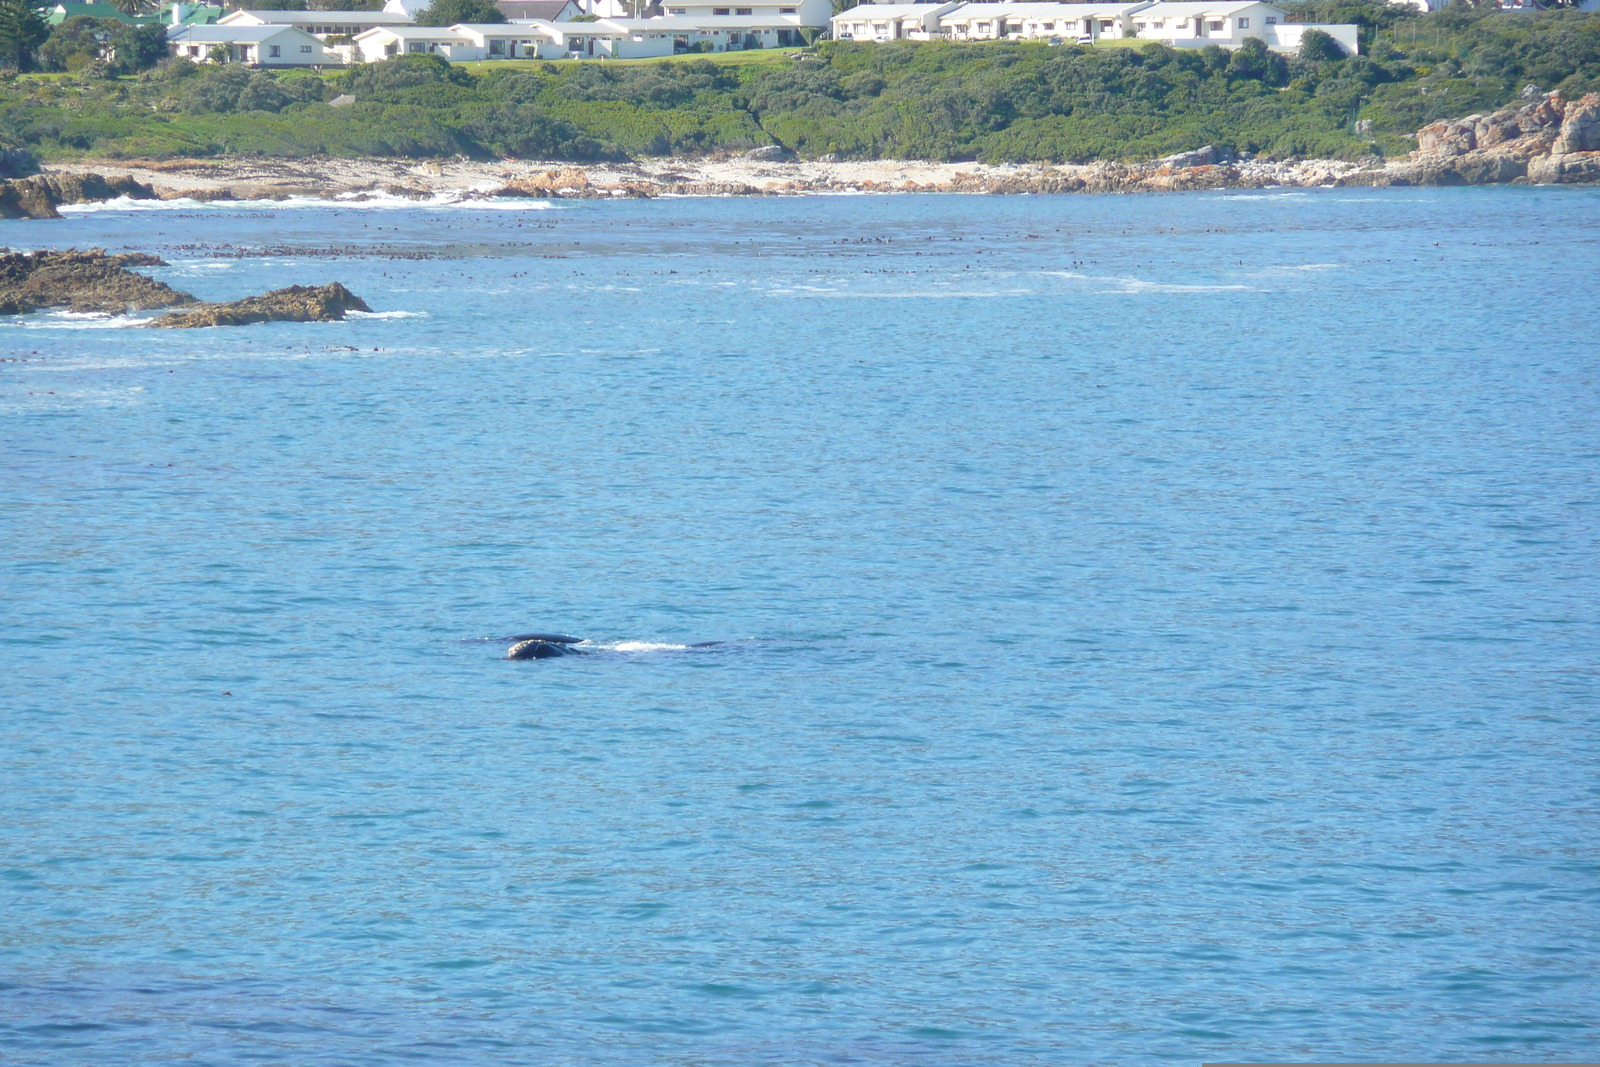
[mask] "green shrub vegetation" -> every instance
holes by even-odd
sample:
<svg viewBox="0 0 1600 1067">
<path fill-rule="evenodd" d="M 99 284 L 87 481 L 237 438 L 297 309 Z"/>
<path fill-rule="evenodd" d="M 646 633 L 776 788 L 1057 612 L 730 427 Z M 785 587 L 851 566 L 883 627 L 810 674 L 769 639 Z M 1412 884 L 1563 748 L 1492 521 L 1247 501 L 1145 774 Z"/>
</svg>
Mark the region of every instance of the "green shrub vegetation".
<svg viewBox="0 0 1600 1067">
<path fill-rule="evenodd" d="M 1574 95 L 1600 89 L 1600 16 L 1571 10 L 1505 14 L 1458 7 L 1423 17 L 1370 0 L 1305 0 L 1287 5 L 1302 22 L 1358 22 L 1369 41 L 1365 55 L 1345 58 L 1315 39 L 1304 57 L 1283 57 L 1257 47 L 1179 51 L 1154 43 L 1112 49 L 1031 43 L 828 43 L 750 63 L 710 56 L 632 63 L 486 63 L 455 67 L 433 57 L 408 57 L 342 71 L 266 73 L 169 61 L 131 77 L 112 77 L 102 61 L 65 76 L 13 75 L 0 79 L 0 135 L 47 159 L 80 156 L 126 158 L 229 154 L 521 158 L 580 161 L 741 150 L 777 142 L 809 157 L 1008 161 L 1071 161 L 1149 158 L 1210 143 L 1273 158 L 1316 156 L 1349 158 L 1409 150 L 1411 134 L 1424 123 L 1505 105 L 1530 85 Z M 334 109 L 327 102 L 343 93 L 356 101 Z M 62 45 L 64 56 L 84 54 L 82 47 Z"/>
<path fill-rule="evenodd" d="M 432 0 L 430 6 L 417 13 L 416 24 L 423 26 L 448 26 L 463 23 L 503 23 L 507 21 L 505 16 L 491 0 Z"/>
</svg>

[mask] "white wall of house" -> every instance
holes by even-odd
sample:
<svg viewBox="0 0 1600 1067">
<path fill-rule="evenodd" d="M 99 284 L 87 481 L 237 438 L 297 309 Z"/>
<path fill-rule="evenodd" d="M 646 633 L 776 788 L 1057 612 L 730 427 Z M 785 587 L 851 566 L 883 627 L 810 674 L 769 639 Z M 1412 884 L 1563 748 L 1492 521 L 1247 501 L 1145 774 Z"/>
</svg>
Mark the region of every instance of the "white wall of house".
<svg viewBox="0 0 1600 1067">
<path fill-rule="evenodd" d="M 1236 0 L 1236 2 L 1214 3 L 1187 2 L 1155 3 L 1135 13 L 1132 20 L 1134 34 L 1140 38 L 1171 43 L 1198 41 L 1236 47 L 1250 36 L 1268 41 L 1274 32 L 1272 28 L 1285 22 L 1287 17 L 1282 10 L 1265 3 Z"/>
<path fill-rule="evenodd" d="M 401 55 L 412 54 L 432 54 L 453 62 L 471 61 L 482 58 L 481 50 L 473 39 L 450 28 L 438 27 L 381 27 L 361 33 L 354 38 L 353 45 L 361 62 L 378 62 Z"/>
<path fill-rule="evenodd" d="M 608 58 L 628 59 L 651 58 L 674 55 L 677 38 L 672 31 L 650 24 L 660 20 L 603 20 L 594 26 L 603 26 L 607 31 L 620 30 L 618 35 L 595 39 L 596 53 Z"/>
<path fill-rule="evenodd" d="M 1205 3 L 1193 2 L 1156 2 L 1133 15 L 1134 29 L 1138 37 L 1162 42 L 1178 48 L 1200 48 L 1212 44 L 1233 49 L 1254 36 L 1276 52 L 1297 52 L 1304 32 L 1315 27 L 1333 37 L 1348 54 L 1359 54 L 1358 27 L 1352 24 L 1318 25 L 1288 23 L 1283 10 L 1270 4 L 1258 2 Z"/>
<path fill-rule="evenodd" d="M 1068 41 L 1106 37 L 1114 40 L 1126 36 L 1130 22 L 1149 3 L 1101 4 L 1064 3 L 1011 5 L 1017 9 L 1017 16 L 1008 16 L 1006 22 L 1007 36 L 1025 39 L 1056 38 Z"/>
<path fill-rule="evenodd" d="M 522 28 L 538 58 L 550 60 L 567 59 L 648 58 L 673 55 L 672 34 L 663 31 L 651 34 L 635 31 L 633 24 L 647 25 L 651 20 L 629 20 L 617 21 L 603 19 L 595 22 L 550 22 L 542 20 L 516 20 L 506 26 Z M 518 58 L 486 53 L 484 59 Z"/>
<path fill-rule="evenodd" d="M 1308 25 L 1287 23 L 1284 10 L 1261 0 L 1222 0 L 1218 2 L 1145 0 L 1132 3 L 981 2 L 944 4 L 863 4 L 840 13 L 829 21 L 834 38 L 860 41 L 925 40 L 936 37 L 957 41 L 1030 40 L 1044 39 L 1072 43 L 1101 39 L 1138 38 L 1182 48 L 1198 48 L 1213 44 L 1231 49 L 1254 37 L 1276 51 L 1295 52 Z M 1351 55 L 1359 51 L 1356 25 L 1317 25 L 1317 29 L 1329 34 Z"/>
<path fill-rule="evenodd" d="M 534 21 L 499 24 L 460 24 L 450 27 L 451 31 L 466 37 L 477 51 L 478 58 L 488 60 L 541 58 L 545 47 L 549 42 L 549 36 L 542 24 Z"/>
<path fill-rule="evenodd" d="M 1284 52 L 1298 52 L 1303 34 L 1308 30 L 1314 29 L 1322 31 L 1334 39 L 1349 56 L 1359 54 L 1359 26 L 1352 24 L 1315 24 L 1279 23 L 1272 28 L 1273 32 L 1266 42 L 1272 50 Z"/>
<path fill-rule="evenodd" d="M 318 38 L 292 27 L 233 26 L 199 26 L 183 28 L 169 34 L 168 43 L 172 56 L 198 63 L 210 62 L 214 50 L 220 47 L 227 56 L 222 62 L 273 68 L 322 66 L 342 62 L 338 55 L 329 51 Z"/>
<path fill-rule="evenodd" d="M 832 37 L 837 40 L 875 41 L 904 39 L 927 40 L 939 35 L 939 18 L 960 6 L 959 1 L 946 3 L 863 4 L 834 16 L 830 21 Z"/>
<path fill-rule="evenodd" d="M 647 40 L 664 39 L 671 45 L 664 54 L 686 50 L 706 41 L 713 52 L 734 51 L 759 48 L 796 47 L 804 44 L 803 27 L 797 15 L 749 16 L 708 16 L 702 17 L 670 16 L 648 19 L 608 19 L 596 24 L 621 30 L 629 38 L 642 37 Z"/>
<path fill-rule="evenodd" d="M 663 0 L 664 16 L 697 18 L 734 17 L 772 18 L 793 15 L 801 26 L 821 28 L 829 25 L 832 9 L 831 0 L 708 0 Z"/>
<path fill-rule="evenodd" d="M 1056 37 L 1075 40 L 1081 37 L 1117 39 L 1129 35 L 1130 14 L 1148 7 L 1147 3 L 1114 4 L 1000 3 L 968 3 L 939 19 L 943 34 L 953 40 L 1035 39 Z"/>
<path fill-rule="evenodd" d="M 297 11 L 237 10 L 219 19 L 216 26 L 248 26 L 281 25 L 293 26 L 321 39 L 335 35 L 353 36 L 379 26 L 410 24 L 411 17 L 388 12 L 356 11 Z"/>
</svg>

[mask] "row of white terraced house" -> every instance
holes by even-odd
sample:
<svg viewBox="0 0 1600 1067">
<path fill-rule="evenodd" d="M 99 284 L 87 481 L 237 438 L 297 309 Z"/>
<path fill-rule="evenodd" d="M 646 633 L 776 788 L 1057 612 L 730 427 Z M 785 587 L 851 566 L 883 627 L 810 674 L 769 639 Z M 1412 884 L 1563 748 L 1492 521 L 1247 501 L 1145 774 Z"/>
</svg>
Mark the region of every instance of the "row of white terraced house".
<svg viewBox="0 0 1600 1067">
<path fill-rule="evenodd" d="M 351 62 L 374 62 L 406 54 L 430 54 L 455 62 L 504 59 L 643 58 L 669 56 L 708 42 L 714 52 L 804 45 L 802 26 L 796 16 L 666 16 L 646 19 L 615 18 L 592 21 L 554 23 L 541 20 L 522 20 L 501 24 L 459 24 L 448 27 L 389 26 L 366 31 L 353 38 Z"/>
<path fill-rule="evenodd" d="M 168 34 L 173 55 L 197 62 L 224 62 L 271 68 L 372 62 L 407 54 L 429 54 L 455 62 L 503 59 L 652 58 L 698 49 L 719 52 L 804 45 L 807 26 L 799 12 L 769 9 L 772 13 L 748 14 L 666 15 L 653 18 L 611 18 L 588 21 L 515 20 L 505 23 L 424 27 L 381 18 L 375 12 L 319 12 L 320 22 L 301 24 L 278 23 L 275 11 L 236 13 L 215 26 L 174 27 Z M 371 21 L 362 29 L 363 14 Z"/>
<path fill-rule="evenodd" d="M 1285 11 L 1259 0 L 1216 2 L 1147 0 L 1139 3 L 1006 3 L 974 2 L 862 4 L 834 16 L 830 22 L 834 39 L 876 42 L 899 40 L 946 40 L 965 41 L 1029 39 L 1090 45 L 1101 39 L 1140 38 L 1182 48 L 1198 48 L 1213 44 L 1233 48 L 1254 37 L 1276 51 L 1297 52 L 1304 32 L 1314 28 L 1330 35 L 1349 55 L 1359 52 L 1356 25 L 1319 25 L 1288 23 Z"/>
<path fill-rule="evenodd" d="M 716 52 L 804 45 L 801 24 L 793 17 L 726 16 L 701 19 L 672 16 L 649 19 L 615 19 L 554 23 L 541 20 L 525 20 L 495 24 L 459 24 L 449 27 L 379 26 L 357 34 L 348 40 L 327 40 L 290 25 L 186 27 L 168 36 L 173 55 L 197 62 L 237 63 L 266 68 L 336 65 L 379 61 L 401 55 L 429 54 L 455 62 L 504 59 L 645 58 L 668 56 L 687 51 L 705 41 Z"/>
</svg>

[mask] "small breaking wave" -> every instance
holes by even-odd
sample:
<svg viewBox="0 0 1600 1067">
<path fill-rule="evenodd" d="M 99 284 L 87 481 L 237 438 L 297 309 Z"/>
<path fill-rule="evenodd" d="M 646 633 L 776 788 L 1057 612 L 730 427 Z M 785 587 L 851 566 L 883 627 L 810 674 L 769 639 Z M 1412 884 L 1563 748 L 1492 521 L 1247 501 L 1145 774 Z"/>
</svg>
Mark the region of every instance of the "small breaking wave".
<svg viewBox="0 0 1600 1067">
<path fill-rule="evenodd" d="M 424 311 L 392 310 L 391 311 L 373 312 L 351 311 L 346 313 L 347 317 L 353 319 L 400 319 L 428 317 L 429 313 Z"/>
<path fill-rule="evenodd" d="M 206 201 L 183 197 L 163 200 L 122 197 L 104 201 L 59 206 L 58 210 L 64 214 L 86 214 L 99 212 L 198 211 L 244 209 L 253 210 L 284 210 L 306 208 L 347 208 L 373 210 L 458 208 L 473 210 L 496 210 L 511 211 L 552 209 L 556 206 L 549 200 L 511 197 L 493 198 L 461 192 L 441 192 L 427 198 L 413 198 L 383 193 L 345 192 L 330 198 L 310 197 L 290 197 L 281 199 L 225 200 Z"/>
<path fill-rule="evenodd" d="M 6 319 L 0 324 L 11 328 L 30 329 L 87 330 L 117 329 L 143 326 L 166 311 L 138 315 L 127 314 L 115 315 L 99 313 L 82 313 L 67 311 L 48 311 Z"/>
<path fill-rule="evenodd" d="M 856 291 L 852 292 L 817 290 L 783 292 L 775 289 L 772 295 L 786 295 L 832 299 L 906 300 L 956 298 L 969 299 L 1033 295 L 1037 290 L 1023 288 L 984 290 L 950 290 L 936 289 L 901 291 Z"/>
<path fill-rule="evenodd" d="M 1200 293 L 1234 291 L 1257 292 L 1263 291 L 1249 285 L 1234 283 L 1166 283 L 1150 281 L 1128 276 L 1101 276 L 1062 271 L 1047 271 L 1046 275 L 1074 280 L 1114 285 L 1118 288 L 1094 290 L 1097 294 L 1126 295 L 1153 293 Z"/>
<path fill-rule="evenodd" d="M 588 646 L 597 649 L 607 649 L 613 651 L 625 653 L 644 653 L 651 652 L 688 650 L 691 646 L 683 644 L 666 643 L 643 641 L 623 641 L 609 644 L 599 643 Z"/>
</svg>

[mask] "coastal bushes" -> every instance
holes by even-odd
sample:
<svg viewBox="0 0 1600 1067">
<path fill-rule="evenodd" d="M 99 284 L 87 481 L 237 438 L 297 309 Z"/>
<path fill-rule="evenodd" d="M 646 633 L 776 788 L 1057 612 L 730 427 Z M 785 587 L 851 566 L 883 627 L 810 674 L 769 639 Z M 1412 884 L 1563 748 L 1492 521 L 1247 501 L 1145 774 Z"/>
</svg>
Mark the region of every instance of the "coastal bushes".
<svg viewBox="0 0 1600 1067">
<path fill-rule="evenodd" d="M 1513 14 L 1454 8 L 1424 17 L 1369 0 L 1304 0 L 1290 4 L 1296 18 L 1359 21 L 1373 39 L 1367 55 L 1349 58 L 1312 40 L 1302 56 L 1284 57 L 1261 48 L 1176 50 L 1155 42 L 1123 48 L 1052 47 L 1038 42 L 826 44 L 772 63 L 743 64 L 707 57 L 639 64 L 547 63 L 489 65 L 476 75 L 433 56 L 408 56 L 342 71 L 269 73 L 175 62 L 130 78 L 103 78 L 92 71 L 51 81 L 24 76 L 0 82 L 0 134 L 44 158 L 84 154 L 118 157 L 232 153 L 513 157 L 579 161 L 740 150 L 776 142 L 811 157 L 1010 161 L 1150 158 L 1211 143 L 1272 158 L 1309 155 L 1347 158 L 1409 150 L 1411 133 L 1428 122 L 1503 106 L 1530 85 L 1573 95 L 1600 88 L 1600 15 L 1563 11 Z M 328 106 L 339 94 L 355 97 L 348 106 Z"/>
<path fill-rule="evenodd" d="M 125 75 L 152 68 L 168 54 L 165 27 L 161 25 L 132 26 L 114 19 L 75 16 L 66 19 L 53 30 L 36 52 L 36 65 L 43 71 L 80 71 L 96 69 L 98 73 L 109 75 Z"/>
</svg>

